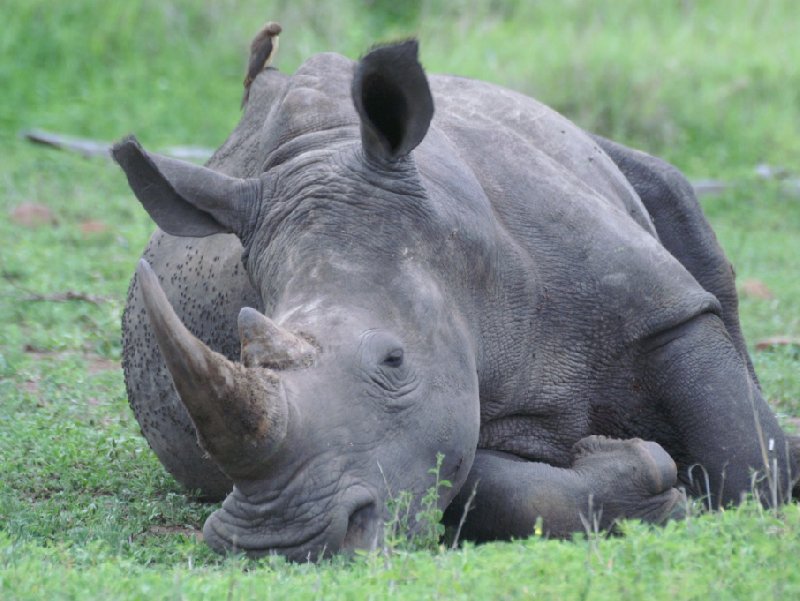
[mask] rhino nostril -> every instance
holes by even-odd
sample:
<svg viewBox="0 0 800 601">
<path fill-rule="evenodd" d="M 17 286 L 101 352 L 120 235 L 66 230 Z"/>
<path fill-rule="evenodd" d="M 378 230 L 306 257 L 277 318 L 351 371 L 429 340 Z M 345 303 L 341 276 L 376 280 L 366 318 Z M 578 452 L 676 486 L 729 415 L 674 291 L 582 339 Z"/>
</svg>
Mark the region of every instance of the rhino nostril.
<svg viewBox="0 0 800 601">
<path fill-rule="evenodd" d="M 371 551 L 377 548 L 380 531 L 380 520 L 376 505 L 374 501 L 370 501 L 357 507 L 350 515 L 348 519 L 347 530 L 341 547 L 346 550 L 362 549 Z"/>
</svg>

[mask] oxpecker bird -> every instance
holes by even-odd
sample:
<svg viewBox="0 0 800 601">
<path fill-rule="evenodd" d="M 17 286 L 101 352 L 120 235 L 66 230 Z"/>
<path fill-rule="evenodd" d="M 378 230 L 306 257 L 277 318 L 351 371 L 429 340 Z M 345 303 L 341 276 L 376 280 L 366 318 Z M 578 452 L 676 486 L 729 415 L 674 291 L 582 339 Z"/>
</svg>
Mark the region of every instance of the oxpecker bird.
<svg viewBox="0 0 800 601">
<path fill-rule="evenodd" d="M 251 84 L 259 73 L 269 67 L 278 49 L 278 37 L 282 30 L 281 26 L 275 22 L 267 22 L 255 37 L 252 42 L 250 48 L 250 55 L 247 73 L 243 83 L 244 87 L 244 92 L 242 100 L 242 108 L 247 103 Z"/>
</svg>

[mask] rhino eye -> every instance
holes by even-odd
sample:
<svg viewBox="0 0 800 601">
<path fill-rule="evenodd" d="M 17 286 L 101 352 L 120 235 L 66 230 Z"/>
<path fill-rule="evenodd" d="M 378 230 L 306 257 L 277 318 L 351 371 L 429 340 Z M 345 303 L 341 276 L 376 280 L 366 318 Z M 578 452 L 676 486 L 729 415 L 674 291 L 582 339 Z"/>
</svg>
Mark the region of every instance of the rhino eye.
<svg viewBox="0 0 800 601">
<path fill-rule="evenodd" d="M 389 353 L 385 357 L 382 362 L 383 366 L 391 368 L 398 368 L 402 366 L 403 362 L 404 354 L 402 349 L 398 348 L 393 350 Z"/>
</svg>

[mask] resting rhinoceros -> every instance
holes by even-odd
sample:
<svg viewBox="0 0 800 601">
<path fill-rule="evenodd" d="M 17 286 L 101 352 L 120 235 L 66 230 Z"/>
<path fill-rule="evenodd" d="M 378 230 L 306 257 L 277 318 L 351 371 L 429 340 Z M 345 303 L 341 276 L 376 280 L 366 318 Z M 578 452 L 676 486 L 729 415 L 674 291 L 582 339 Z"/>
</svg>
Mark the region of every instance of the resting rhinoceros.
<svg viewBox="0 0 800 601">
<path fill-rule="evenodd" d="M 660 521 L 680 510 L 685 498 L 679 485 L 719 506 L 754 491 L 768 502 L 786 500 L 795 468 L 785 436 L 761 395 L 739 327 L 733 273 L 683 176 L 663 161 L 587 134 L 559 114 L 530 98 L 499 87 L 458 77 L 424 75 L 415 41 L 376 48 L 356 63 L 335 54 L 315 55 L 290 77 L 270 68 L 256 78 L 241 122 L 204 168 L 147 152 L 131 137 L 113 148 L 135 194 L 158 225 L 132 282 L 123 322 L 125 375 L 131 404 L 149 444 L 178 481 L 212 499 L 228 496 L 204 525 L 205 540 L 216 550 L 238 549 L 253 555 L 276 552 L 298 560 L 380 544 L 387 498 L 405 490 L 418 499 L 435 481 L 430 469 L 443 453 L 439 477 L 453 482 L 438 499 L 447 519 L 457 521 L 472 490 L 477 491 L 462 534 L 478 540 L 528 535 L 539 517 L 545 531 L 559 537 L 583 529 L 582 520 L 595 511 L 603 528 L 619 517 Z"/>
</svg>

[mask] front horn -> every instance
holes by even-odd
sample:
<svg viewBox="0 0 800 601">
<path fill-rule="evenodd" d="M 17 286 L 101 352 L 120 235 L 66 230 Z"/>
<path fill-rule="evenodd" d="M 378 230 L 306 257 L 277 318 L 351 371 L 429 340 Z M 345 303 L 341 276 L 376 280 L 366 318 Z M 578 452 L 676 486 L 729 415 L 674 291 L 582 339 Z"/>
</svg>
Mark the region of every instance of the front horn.
<svg viewBox="0 0 800 601">
<path fill-rule="evenodd" d="M 274 454 L 286 437 L 288 422 L 288 404 L 277 375 L 268 369 L 251 369 L 231 361 L 222 355 L 213 351 L 188 331 L 174 311 L 148 262 L 141 258 L 136 271 L 146 310 L 160 349 L 179 396 L 195 425 L 199 444 L 232 480 L 250 478 Z"/>
</svg>

